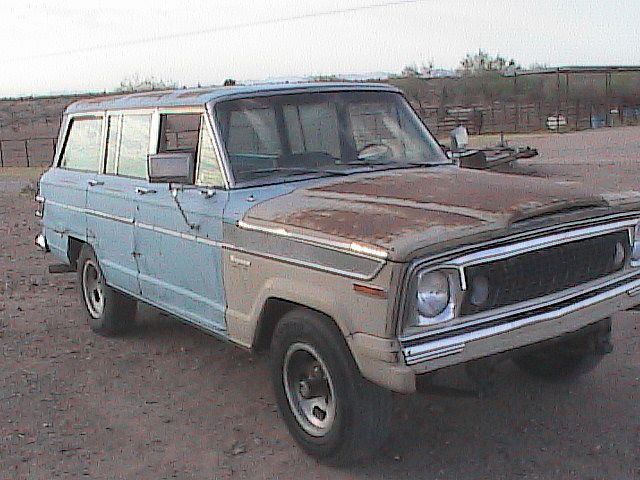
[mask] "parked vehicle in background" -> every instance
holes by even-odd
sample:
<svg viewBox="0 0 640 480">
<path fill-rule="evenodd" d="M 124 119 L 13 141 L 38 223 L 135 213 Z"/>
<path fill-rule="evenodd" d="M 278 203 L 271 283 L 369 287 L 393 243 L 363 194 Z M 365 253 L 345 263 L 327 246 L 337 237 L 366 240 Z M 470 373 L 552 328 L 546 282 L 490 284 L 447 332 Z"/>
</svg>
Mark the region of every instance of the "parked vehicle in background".
<svg viewBox="0 0 640 480">
<path fill-rule="evenodd" d="M 90 327 L 100 334 L 118 334 L 134 321 L 137 301 L 143 301 L 244 348 L 270 351 L 273 385 L 279 409 L 293 437 L 306 452 L 327 462 L 349 463 L 371 454 L 385 441 L 392 392 L 415 393 L 417 379 L 465 362 L 477 377 L 498 359 L 511 358 L 524 370 L 545 378 L 575 376 L 595 366 L 602 354 L 610 351 L 611 314 L 640 304 L 640 204 L 623 194 L 610 195 L 551 180 L 460 169 L 450 162 L 398 90 L 385 85 L 344 83 L 258 86 L 155 92 L 76 102 L 67 109 L 53 166 L 40 180 L 38 200 L 43 229 L 35 242 L 65 264 L 57 270 L 76 269 Z"/>
</svg>

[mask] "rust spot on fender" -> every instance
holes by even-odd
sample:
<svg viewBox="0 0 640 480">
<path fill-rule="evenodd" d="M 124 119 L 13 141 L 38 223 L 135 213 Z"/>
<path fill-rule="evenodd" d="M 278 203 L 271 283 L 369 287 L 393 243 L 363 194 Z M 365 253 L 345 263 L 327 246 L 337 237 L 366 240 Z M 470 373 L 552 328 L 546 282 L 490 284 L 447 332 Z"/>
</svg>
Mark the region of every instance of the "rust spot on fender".
<svg viewBox="0 0 640 480">
<path fill-rule="evenodd" d="M 383 209 L 369 209 L 355 208 L 351 210 L 326 207 L 328 208 L 310 208 L 272 217 L 272 221 L 279 224 L 293 226 L 320 232 L 326 235 L 369 243 L 385 245 L 391 243 L 393 239 L 411 232 L 422 231 L 438 226 L 458 227 L 476 223 L 465 217 L 438 212 L 431 212 L 427 214 L 418 210 L 409 208 Z"/>
</svg>

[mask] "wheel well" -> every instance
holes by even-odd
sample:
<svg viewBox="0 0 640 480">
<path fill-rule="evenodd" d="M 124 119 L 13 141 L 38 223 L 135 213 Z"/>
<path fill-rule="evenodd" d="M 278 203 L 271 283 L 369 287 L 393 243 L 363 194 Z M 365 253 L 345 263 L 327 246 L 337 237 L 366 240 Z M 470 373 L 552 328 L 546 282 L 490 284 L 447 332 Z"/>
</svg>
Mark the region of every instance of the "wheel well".
<svg viewBox="0 0 640 480">
<path fill-rule="evenodd" d="M 275 328 L 281 318 L 288 312 L 294 309 L 305 309 L 316 312 L 326 317 L 329 321 L 334 322 L 332 318 L 323 312 L 317 310 L 304 305 L 278 298 L 269 298 L 264 305 L 259 318 L 257 331 L 253 347 L 254 351 L 263 352 L 269 349 Z"/>
<path fill-rule="evenodd" d="M 81 249 L 84 244 L 82 241 L 72 237 L 69 237 L 68 242 L 68 246 L 67 255 L 71 266 L 75 269 L 77 268 L 77 261 L 79 257 Z"/>
</svg>

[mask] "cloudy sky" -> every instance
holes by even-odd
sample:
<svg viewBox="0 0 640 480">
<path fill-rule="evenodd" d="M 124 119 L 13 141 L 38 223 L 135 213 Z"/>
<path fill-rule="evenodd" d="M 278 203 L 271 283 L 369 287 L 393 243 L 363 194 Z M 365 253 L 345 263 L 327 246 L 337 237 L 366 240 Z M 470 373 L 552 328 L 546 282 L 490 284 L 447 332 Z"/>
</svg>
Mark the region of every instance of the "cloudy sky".
<svg viewBox="0 0 640 480">
<path fill-rule="evenodd" d="M 153 77 L 186 85 L 221 83 L 227 77 L 245 80 L 337 73 L 399 72 L 405 64 L 433 61 L 437 67 L 454 68 L 466 53 L 482 49 L 514 58 L 523 65 L 640 64 L 640 0 L 426 0 L 364 9 L 358 7 L 392 2 L 385 0 L 266 0 L 118 0 L 0 1 L 0 97 L 66 91 L 98 91 L 115 89 L 123 79 Z M 322 12 L 351 10 L 327 15 Z M 170 34 L 173 39 L 157 39 Z M 144 44 L 138 41 L 156 38 Z"/>
</svg>

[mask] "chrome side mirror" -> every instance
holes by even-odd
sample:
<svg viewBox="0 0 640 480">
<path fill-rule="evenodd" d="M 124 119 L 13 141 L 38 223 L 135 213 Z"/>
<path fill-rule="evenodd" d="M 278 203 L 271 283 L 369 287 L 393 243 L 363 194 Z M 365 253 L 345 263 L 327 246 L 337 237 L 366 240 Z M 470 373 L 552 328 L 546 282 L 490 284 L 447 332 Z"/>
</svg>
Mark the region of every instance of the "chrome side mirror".
<svg viewBox="0 0 640 480">
<path fill-rule="evenodd" d="M 164 183 L 193 184 L 194 172 L 194 156 L 192 152 L 176 152 L 172 153 L 161 153 L 148 156 L 148 174 L 150 183 Z"/>
</svg>

